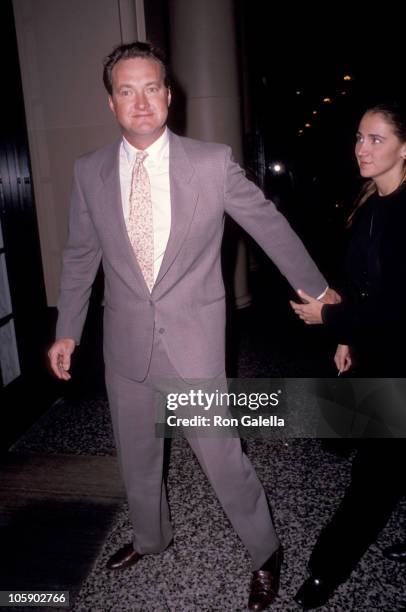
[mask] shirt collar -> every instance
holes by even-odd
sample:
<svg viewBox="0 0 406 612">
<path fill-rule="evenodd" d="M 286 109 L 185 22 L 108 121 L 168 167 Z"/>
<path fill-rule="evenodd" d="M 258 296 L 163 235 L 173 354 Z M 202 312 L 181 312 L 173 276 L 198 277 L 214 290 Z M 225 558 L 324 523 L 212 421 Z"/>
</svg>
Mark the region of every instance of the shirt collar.
<svg viewBox="0 0 406 612">
<path fill-rule="evenodd" d="M 168 129 L 166 126 L 163 134 L 153 143 L 144 150 L 149 154 L 147 160 L 157 164 L 161 162 L 164 157 L 168 155 L 169 143 L 169 136 Z M 130 166 L 134 163 L 135 157 L 139 150 L 129 143 L 127 139 L 123 135 L 123 147 L 128 162 Z"/>
</svg>

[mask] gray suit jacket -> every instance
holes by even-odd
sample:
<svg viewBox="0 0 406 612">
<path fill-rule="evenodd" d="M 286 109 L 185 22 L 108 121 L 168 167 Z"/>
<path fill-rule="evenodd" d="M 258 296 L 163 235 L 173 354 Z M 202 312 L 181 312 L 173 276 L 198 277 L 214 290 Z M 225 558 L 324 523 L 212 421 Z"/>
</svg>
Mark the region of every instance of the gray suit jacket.
<svg viewBox="0 0 406 612">
<path fill-rule="evenodd" d="M 327 285 L 302 243 L 284 218 L 253 183 L 246 179 L 242 170 L 232 159 L 230 147 L 179 137 L 170 132 L 170 163 L 171 231 L 161 268 L 150 295 L 132 249 L 127 233 L 122 208 L 119 175 L 119 151 L 120 141 L 79 158 L 75 165 L 68 244 L 64 252 L 56 338 L 72 338 L 79 343 L 86 315 L 91 287 L 101 259 L 105 276 L 104 351 L 106 365 L 127 378 L 141 381 L 147 375 L 155 333 L 160 334 L 172 363 L 183 378 L 202 378 L 214 376 L 224 372 L 225 348 L 225 299 L 220 256 L 225 211 L 258 242 L 295 289 L 300 288 L 314 296 L 321 294 Z"/>
</svg>

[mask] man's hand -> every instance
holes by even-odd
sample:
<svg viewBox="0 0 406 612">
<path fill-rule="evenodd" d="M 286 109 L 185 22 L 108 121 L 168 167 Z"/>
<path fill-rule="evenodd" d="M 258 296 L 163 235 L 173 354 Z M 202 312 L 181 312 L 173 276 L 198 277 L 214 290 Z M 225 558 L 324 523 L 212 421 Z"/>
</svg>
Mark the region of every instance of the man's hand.
<svg viewBox="0 0 406 612">
<path fill-rule="evenodd" d="M 59 379 L 67 381 L 71 378 L 69 371 L 71 363 L 71 356 L 75 348 L 75 340 L 68 338 L 66 339 L 61 339 L 55 342 L 48 351 L 48 355 L 52 371 Z"/>
<path fill-rule="evenodd" d="M 303 291 L 299 289 L 297 292 L 299 296 L 305 303 L 301 304 L 291 301 L 290 300 L 290 304 L 293 309 L 298 316 L 307 324 L 319 324 L 323 323 L 321 312 L 323 305 L 321 301 L 314 298 Z"/>
<path fill-rule="evenodd" d="M 341 301 L 341 297 L 334 289 L 330 288 L 328 288 L 324 295 L 320 300 L 322 302 L 328 304 L 339 304 Z"/>
<path fill-rule="evenodd" d="M 348 345 L 340 345 L 339 343 L 334 357 L 334 361 L 339 372 L 339 373 L 347 371 L 352 367 L 352 361 L 350 349 Z"/>
</svg>

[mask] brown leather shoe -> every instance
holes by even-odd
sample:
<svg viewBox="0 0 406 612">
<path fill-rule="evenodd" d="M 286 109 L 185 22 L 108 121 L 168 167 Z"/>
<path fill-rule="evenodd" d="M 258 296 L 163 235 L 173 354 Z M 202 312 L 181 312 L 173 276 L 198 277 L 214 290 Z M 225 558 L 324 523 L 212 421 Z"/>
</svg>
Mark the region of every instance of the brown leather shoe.
<svg viewBox="0 0 406 612">
<path fill-rule="evenodd" d="M 267 569 L 261 569 L 253 572 L 250 589 L 248 605 L 249 610 L 258 612 L 266 609 L 276 598 L 279 588 L 280 569 L 282 561 L 282 547 L 278 548 L 265 565 Z"/>
<path fill-rule="evenodd" d="M 135 564 L 141 559 L 142 555 L 134 550 L 132 542 L 119 549 L 115 554 L 111 556 L 106 565 L 107 568 L 111 570 L 118 570 L 123 569 Z"/>
</svg>

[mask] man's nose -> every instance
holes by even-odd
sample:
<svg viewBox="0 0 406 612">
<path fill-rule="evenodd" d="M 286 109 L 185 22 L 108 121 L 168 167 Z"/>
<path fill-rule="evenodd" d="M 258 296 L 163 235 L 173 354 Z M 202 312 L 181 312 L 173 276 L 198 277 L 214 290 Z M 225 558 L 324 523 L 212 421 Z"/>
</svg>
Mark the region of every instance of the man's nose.
<svg viewBox="0 0 406 612">
<path fill-rule="evenodd" d="M 134 102 L 135 100 L 136 107 L 140 108 L 144 108 L 148 105 L 148 101 L 146 96 L 145 93 L 141 92 L 137 94 L 136 94 L 135 98 Z"/>
</svg>

